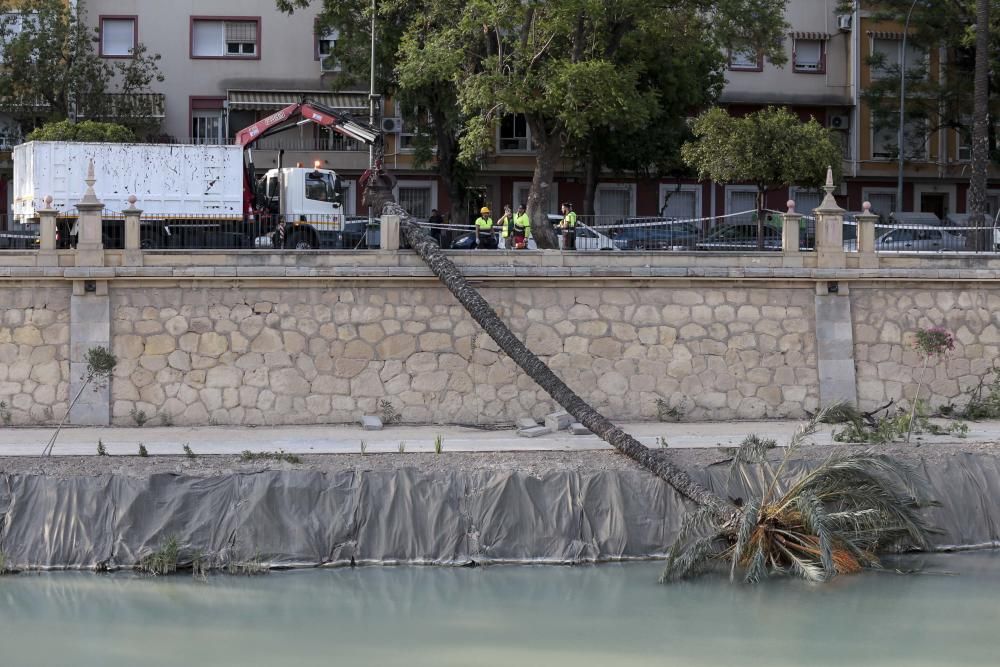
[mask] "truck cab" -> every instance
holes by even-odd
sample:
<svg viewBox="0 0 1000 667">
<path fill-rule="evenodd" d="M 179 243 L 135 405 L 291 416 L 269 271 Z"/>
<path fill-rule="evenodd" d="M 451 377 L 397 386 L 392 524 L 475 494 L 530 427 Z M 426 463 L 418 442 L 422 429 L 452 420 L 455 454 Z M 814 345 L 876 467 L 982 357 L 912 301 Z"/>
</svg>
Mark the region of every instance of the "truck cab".
<svg viewBox="0 0 1000 667">
<path fill-rule="evenodd" d="M 317 168 L 311 169 L 300 167 L 269 169 L 258 182 L 259 206 L 275 217 L 275 227 L 284 222 L 285 247 L 300 249 L 314 249 L 333 245 L 344 226 L 344 193 L 335 171 Z"/>
</svg>

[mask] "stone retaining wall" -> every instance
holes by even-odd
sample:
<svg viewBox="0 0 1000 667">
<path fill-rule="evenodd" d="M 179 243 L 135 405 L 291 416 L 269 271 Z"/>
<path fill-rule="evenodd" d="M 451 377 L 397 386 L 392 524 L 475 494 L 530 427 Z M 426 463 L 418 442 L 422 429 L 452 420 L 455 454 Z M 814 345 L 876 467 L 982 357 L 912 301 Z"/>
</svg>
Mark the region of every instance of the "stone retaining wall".
<svg viewBox="0 0 1000 667">
<path fill-rule="evenodd" d="M 41 288 L 29 286 L 6 286 L 0 290 L 0 403 L 0 425 L 51 423 L 62 419 L 68 406 L 70 291 L 68 287 L 54 288 Z"/>
<path fill-rule="evenodd" d="M 131 425 L 134 410 L 178 424 L 297 424 L 355 422 L 362 413 L 377 412 L 379 400 L 389 400 L 407 422 L 487 424 L 510 421 L 527 414 L 538 418 L 553 410 L 554 402 L 507 358 L 442 287 L 317 288 L 274 289 L 118 289 L 111 292 L 113 351 L 121 358 L 112 387 L 113 421 Z M 582 396 L 616 420 L 656 418 L 659 399 L 693 419 L 800 417 L 818 404 L 813 295 L 809 289 L 587 288 L 484 288 L 483 294 L 518 335 Z"/>
<path fill-rule="evenodd" d="M 877 288 L 855 289 L 852 294 L 855 349 L 859 401 L 863 409 L 871 409 L 883 405 L 891 399 L 905 404 L 913 399 L 918 379 L 925 383 L 920 395 L 933 407 L 951 403 L 960 405 L 968 400 L 968 392 L 976 387 L 984 376 L 991 375 L 995 360 L 1000 356 L 1000 289 L 955 288 L 946 285 L 935 289 L 886 290 Z M 912 346 L 916 329 L 942 326 L 955 335 L 955 349 L 943 359 L 931 358 L 924 369 L 924 362 Z"/>
</svg>

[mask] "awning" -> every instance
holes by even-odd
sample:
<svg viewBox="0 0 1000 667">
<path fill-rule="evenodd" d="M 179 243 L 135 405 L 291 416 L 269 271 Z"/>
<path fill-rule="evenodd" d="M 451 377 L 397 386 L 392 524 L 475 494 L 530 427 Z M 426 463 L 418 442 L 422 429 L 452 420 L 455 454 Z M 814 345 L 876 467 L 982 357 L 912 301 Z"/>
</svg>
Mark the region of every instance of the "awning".
<svg viewBox="0 0 1000 667">
<path fill-rule="evenodd" d="M 879 31 L 867 31 L 868 36 L 881 39 L 888 39 L 903 40 L 903 32 Z"/>
<path fill-rule="evenodd" d="M 795 31 L 789 33 L 793 39 L 806 40 L 815 40 L 824 41 L 830 38 L 829 34 L 822 32 Z"/>
<path fill-rule="evenodd" d="M 352 112 L 361 111 L 367 112 L 369 108 L 368 93 L 354 92 L 342 92 L 299 90 L 278 90 L 259 91 L 245 90 L 228 90 L 227 95 L 230 110 L 277 110 L 298 102 L 305 98 L 330 108 Z"/>
</svg>

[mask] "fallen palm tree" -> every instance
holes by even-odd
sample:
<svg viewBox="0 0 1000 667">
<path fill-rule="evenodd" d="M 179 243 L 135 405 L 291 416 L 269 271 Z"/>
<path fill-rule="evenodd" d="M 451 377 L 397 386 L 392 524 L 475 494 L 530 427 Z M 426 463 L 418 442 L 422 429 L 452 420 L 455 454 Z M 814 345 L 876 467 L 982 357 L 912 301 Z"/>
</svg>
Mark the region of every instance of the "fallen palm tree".
<svg viewBox="0 0 1000 667">
<path fill-rule="evenodd" d="M 776 549 L 799 553 L 806 545 L 790 547 L 784 543 L 786 536 L 779 530 L 769 530 L 775 519 L 769 503 L 751 504 L 740 508 L 696 482 L 689 474 L 660 456 L 615 425 L 572 390 L 516 336 L 430 236 L 410 219 L 405 210 L 393 201 L 390 190 L 369 187 L 364 196 L 377 212 L 400 217 L 400 232 L 407 242 L 482 328 L 521 369 L 571 415 L 596 435 L 620 452 L 663 480 L 684 497 L 698 504 L 697 518 L 710 520 L 712 534 L 695 542 L 692 551 L 683 551 L 684 558 L 700 565 L 689 567 L 676 567 L 681 551 L 673 558 L 675 572 L 694 573 L 706 559 L 693 556 L 717 556 L 715 548 L 728 541 L 740 547 L 735 563 L 756 574 L 761 567 L 784 571 L 787 563 L 796 563 L 802 560 L 767 558 L 775 552 L 765 548 L 762 535 L 774 542 Z M 811 504 L 796 533 L 818 553 L 831 577 L 838 569 L 826 567 L 833 550 L 827 536 L 829 523 L 814 520 L 822 503 L 843 503 L 843 498 L 816 494 L 808 483 L 801 491 Z M 899 506 L 896 511 L 907 511 L 911 504 L 904 499 L 905 491 L 896 491 L 892 480 L 886 480 L 890 495 L 869 494 L 868 500 Z M 869 458 L 854 463 L 859 472 L 873 467 L 886 466 L 887 462 Z M 916 546 L 926 545 L 926 532 L 922 524 L 916 523 L 912 536 Z M 867 552 L 862 549 L 852 557 L 861 567 L 878 561 L 862 556 Z M 779 515 L 791 519 L 788 508 L 792 507 L 793 498 L 780 505 Z M 761 551 L 746 551 L 745 545 L 752 536 Z M 868 516 L 864 507 L 857 505 L 854 517 Z M 880 537 L 873 542 L 862 546 L 878 546 Z M 747 577 L 748 582 L 759 580 L 759 576 Z M 807 430 L 811 432 L 815 428 L 816 418 Z M 764 553 L 763 565 L 757 561 L 762 557 L 758 553 Z M 867 509 L 880 510 L 881 504 Z M 666 576 L 667 582 L 678 577 Z M 744 554 L 753 554 L 749 561 Z"/>
</svg>

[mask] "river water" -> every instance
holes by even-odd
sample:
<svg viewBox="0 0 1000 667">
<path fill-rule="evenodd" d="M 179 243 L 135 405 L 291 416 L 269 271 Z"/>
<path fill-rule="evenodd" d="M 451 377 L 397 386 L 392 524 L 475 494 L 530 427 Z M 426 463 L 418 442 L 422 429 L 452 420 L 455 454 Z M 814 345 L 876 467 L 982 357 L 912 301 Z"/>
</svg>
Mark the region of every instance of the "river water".
<svg viewBox="0 0 1000 667">
<path fill-rule="evenodd" d="M 656 585 L 659 563 L 567 567 L 551 566 L 499 566 L 484 568 L 389 567 L 281 572 L 259 577 L 213 576 L 203 583 L 184 575 L 156 579 L 129 574 L 51 573 L 0 577 L 0 665 L 6 667 L 71 665 L 109 667 L 147 665 L 277 666 L 338 665 L 466 666 L 493 665 L 529 666 L 740 665 L 1000 665 L 1000 552 L 985 552 L 908 558 L 893 564 L 901 568 L 925 568 L 919 576 L 877 573 L 841 578 L 822 587 L 788 579 L 753 587 L 731 585 L 717 577 L 667 587 Z"/>
</svg>

